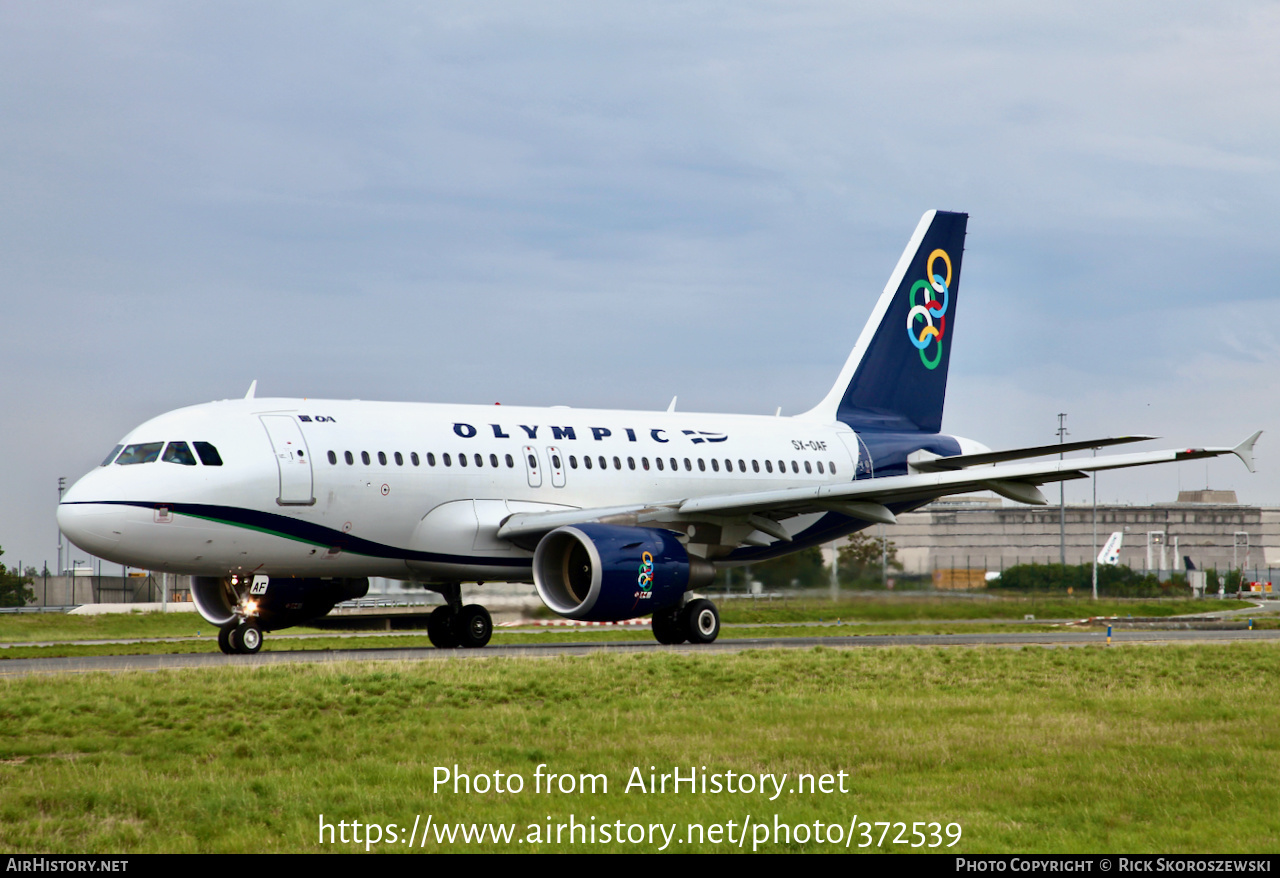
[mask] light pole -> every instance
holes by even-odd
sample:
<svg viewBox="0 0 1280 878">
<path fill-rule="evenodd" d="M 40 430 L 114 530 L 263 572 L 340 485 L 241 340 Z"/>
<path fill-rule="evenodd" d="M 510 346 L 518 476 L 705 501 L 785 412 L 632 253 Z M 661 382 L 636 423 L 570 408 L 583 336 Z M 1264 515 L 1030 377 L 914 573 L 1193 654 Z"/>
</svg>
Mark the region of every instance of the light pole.
<svg viewBox="0 0 1280 878">
<path fill-rule="evenodd" d="M 1092 600 L 1096 602 L 1098 598 L 1098 566 L 1097 525 L 1096 480 L 1097 472 L 1095 469 L 1091 474 L 1093 494 L 1092 511 Z M 1096 459 L 1098 448 L 1092 448 L 1093 455 Z"/>
<path fill-rule="evenodd" d="M 60 575 L 63 568 L 63 535 L 60 528 L 58 532 L 57 549 L 57 569 L 54 575 Z M 66 477 L 58 477 L 58 496 L 60 505 L 65 489 Z"/>
<path fill-rule="evenodd" d="M 1060 491 L 1060 564 L 1065 568 L 1065 482 L 1059 479 Z M 1065 427 L 1066 413 L 1058 413 L 1059 424 L 1058 433 L 1060 444 L 1064 443 L 1064 437 L 1069 434 Z M 1064 460 L 1064 454 L 1060 452 L 1060 461 Z"/>
</svg>

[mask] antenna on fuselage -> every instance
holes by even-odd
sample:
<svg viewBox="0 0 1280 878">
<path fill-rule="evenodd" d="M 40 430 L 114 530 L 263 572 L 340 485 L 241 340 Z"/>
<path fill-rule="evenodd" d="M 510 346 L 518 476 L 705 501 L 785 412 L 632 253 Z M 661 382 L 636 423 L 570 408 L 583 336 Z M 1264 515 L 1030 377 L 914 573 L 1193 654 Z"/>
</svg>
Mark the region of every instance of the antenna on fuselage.
<svg viewBox="0 0 1280 878">
<path fill-rule="evenodd" d="M 666 411 L 669 412 L 675 412 L 678 396 L 673 396 L 673 397 Z"/>
<path fill-rule="evenodd" d="M 255 394 L 257 382 L 255 378 L 251 383 L 251 384 L 244 398 L 247 399 L 251 399 L 255 398 Z"/>
</svg>

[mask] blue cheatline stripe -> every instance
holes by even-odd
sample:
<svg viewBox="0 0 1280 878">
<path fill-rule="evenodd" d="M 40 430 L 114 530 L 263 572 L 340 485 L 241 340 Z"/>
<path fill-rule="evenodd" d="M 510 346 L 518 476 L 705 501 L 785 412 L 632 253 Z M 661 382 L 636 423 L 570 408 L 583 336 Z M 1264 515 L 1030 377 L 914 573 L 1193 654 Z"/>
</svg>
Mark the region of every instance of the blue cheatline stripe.
<svg viewBox="0 0 1280 878">
<path fill-rule="evenodd" d="M 273 513 L 238 507 L 206 504 L 172 503 L 149 501 L 76 501 L 66 505 L 120 505 L 154 510 L 164 508 L 173 513 L 221 524 L 257 531 L 325 548 L 338 548 L 343 552 L 374 558 L 478 566 L 526 568 L 532 563 L 528 558 L 483 558 L 411 550 L 383 544 L 316 524 Z"/>
</svg>

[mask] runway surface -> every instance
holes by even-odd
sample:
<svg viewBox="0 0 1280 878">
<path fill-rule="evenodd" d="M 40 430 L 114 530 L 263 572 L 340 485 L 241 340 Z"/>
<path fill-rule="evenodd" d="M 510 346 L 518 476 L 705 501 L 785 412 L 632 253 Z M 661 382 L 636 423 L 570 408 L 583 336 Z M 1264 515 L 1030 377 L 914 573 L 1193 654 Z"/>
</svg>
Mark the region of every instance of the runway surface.
<svg viewBox="0 0 1280 878">
<path fill-rule="evenodd" d="M 667 646 L 648 641 L 570 642 L 491 646 L 479 650 L 419 648 L 274 651 L 250 656 L 231 656 L 215 653 L 0 660 L 0 677 L 18 677 L 36 674 L 63 674 L 222 667 L 262 667 L 280 664 L 389 661 L 408 662 L 511 658 L 544 658 L 598 654 L 673 652 L 685 654 L 735 653 L 753 649 L 868 648 L 901 646 L 926 647 L 982 646 L 1022 647 L 1101 646 L 1108 640 L 1105 631 L 1066 631 L 1045 633 L 990 633 L 926 635 L 869 635 L 855 636 L 721 639 L 714 644 Z M 1280 630 L 1125 630 L 1113 632 L 1112 646 L 1181 643 L 1280 642 Z"/>
</svg>

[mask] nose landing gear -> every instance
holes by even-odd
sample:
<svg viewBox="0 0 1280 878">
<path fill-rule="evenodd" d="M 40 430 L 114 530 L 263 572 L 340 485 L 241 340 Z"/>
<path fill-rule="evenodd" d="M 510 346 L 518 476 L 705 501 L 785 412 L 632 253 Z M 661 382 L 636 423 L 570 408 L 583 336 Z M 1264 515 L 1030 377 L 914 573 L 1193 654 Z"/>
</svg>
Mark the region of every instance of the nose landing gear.
<svg viewBox="0 0 1280 878">
<path fill-rule="evenodd" d="M 263 641 L 263 631 L 256 621 L 237 619 L 224 625 L 219 629 L 218 644 L 221 651 L 225 654 L 255 654 L 260 651 Z"/>
</svg>

